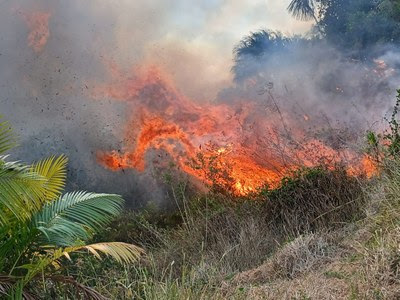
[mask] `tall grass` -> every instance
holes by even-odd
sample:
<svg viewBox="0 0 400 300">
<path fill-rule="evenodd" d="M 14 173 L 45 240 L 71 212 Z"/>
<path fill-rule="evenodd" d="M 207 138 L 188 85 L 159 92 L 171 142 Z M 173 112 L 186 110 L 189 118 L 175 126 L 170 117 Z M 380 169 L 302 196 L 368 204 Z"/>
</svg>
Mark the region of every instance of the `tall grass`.
<svg viewBox="0 0 400 300">
<path fill-rule="evenodd" d="M 364 201 L 362 187 L 363 182 L 348 176 L 341 169 L 333 170 L 319 168 L 299 171 L 291 178 L 286 178 L 278 189 L 243 198 L 237 198 L 224 194 L 213 193 L 187 198 L 183 190 L 175 186 L 175 200 L 178 206 L 177 213 L 160 214 L 151 210 L 139 213 L 129 212 L 112 224 L 106 232 L 96 239 L 111 238 L 137 244 L 145 248 L 147 255 L 139 264 L 126 266 L 123 270 L 110 261 L 104 260 L 100 263 L 92 259 L 81 257 L 68 267 L 69 273 L 112 299 L 248 299 L 249 293 L 253 293 L 252 285 L 277 280 L 290 280 L 306 274 L 318 266 L 329 262 L 337 255 L 339 247 L 334 243 L 339 240 L 338 235 L 331 232 L 342 228 L 352 221 L 362 218 Z M 257 281 L 248 280 L 254 276 L 261 279 Z M 268 273 L 274 276 L 264 276 Z"/>
</svg>

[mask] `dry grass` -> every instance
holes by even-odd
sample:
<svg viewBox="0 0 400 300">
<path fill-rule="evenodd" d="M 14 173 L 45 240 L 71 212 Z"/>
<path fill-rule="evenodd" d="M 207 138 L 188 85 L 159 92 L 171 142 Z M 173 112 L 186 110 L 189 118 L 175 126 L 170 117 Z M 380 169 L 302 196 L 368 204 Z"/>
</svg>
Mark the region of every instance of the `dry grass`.
<svg viewBox="0 0 400 300">
<path fill-rule="evenodd" d="M 320 266 L 329 262 L 332 261 L 338 252 L 337 246 L 331 241 L 329 241 L 329 233 L 324 234 L 310 234 L 305 236 L 301 236 L 290 242 L 280 249 L 263 265 L 255 269 L 245 272 L 240 273 L 234 278 L 233 283 L 238 284 L 249 283 L 253 284 L 265 282 L 270 282 L 279 279 L 293 279 L 298 277 L 301 275 L 316 269 Z"/>
<path fill-rule="evenodd" d="M 147 219 L 140 221 L 134 239 L 142 238 L 149 256 L 139 265 L 127 266 L 124 270 L 112 264 L 103 272 L 105 261 L 100 267 L 93 262 L 83 262 L 84 267 L 76 268 L 81 280 L 113 299 L 400 299 L 400 162 L 391 162 L 386 164 L 382 177 L 368 184 L 350 179 L 343 174 L 325 173 L 320 170 L 310 174 L 302 175 L 273 193 L 264 193 L 261 202 L 259 197 L 242 202 L 219 195 L 211 195 L 194 199 L 189 203 L 181 203 L 181 221 L 167 230 L 161 230 Z M 359 195 L 367 195 L 365 202 Z M 274 213 L 274 223 L 270 224 Z"/>
<path fill-rule="evenodd" d="M 245 290 L 248 298 L 255 299 L 400 299 L 400 161 L 386 161 L 381 177 L 368 185 L 365 190 L 368 194 L 368 200 L 365 207 L 367 217 L 353 225 L 347 226 L 346 230 L 336 229 L 331 233 L 322 232 L 299 237 L 274 253 L 265 264 L 255 269 L 238 274 L 233 281 L 225 284 L 224 288 L 228 297 L 238 289 Z"/>
</svg>

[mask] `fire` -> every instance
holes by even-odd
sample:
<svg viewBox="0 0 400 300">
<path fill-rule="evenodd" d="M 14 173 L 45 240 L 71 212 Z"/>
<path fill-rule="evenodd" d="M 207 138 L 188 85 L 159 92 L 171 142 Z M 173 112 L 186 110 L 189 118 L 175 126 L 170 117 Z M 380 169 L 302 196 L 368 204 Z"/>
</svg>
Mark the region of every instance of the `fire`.
<svg viewBox="0 0 400 300">
<path fill-rule="evenodd" d="M 41 52 L 44 47 L 47 43 L 48 39 L 50 35 L 49 27 L 48 25 L 51 14 L 48 12 L 31 12 L 33 13 L 22 14 L 23 17 L 30 30 L 30 32 L 27 39 L 29 47 L 30 47 L 37 53 Z"/>
<path fill-rule="evenodd" d="M 113 82 L 95 88 L 93 94 L 94 98 L 105 97 L 126 102 L 132 106 L 131 120 L 127 123 L 125 134 L 127 142 L 121 150 L 107 152 L 99 151 L 96 158 L 104 166 L 114 171 L 130 168 L 143 172 L 146 168 L 146 156 L 151 149 L 166 151 L 183 171 L 205 182 L 226 187 L 241 196 L 255 191 L 265 185 L 274 186 L 289 172 L 301 166 L 311 166 L 323 163 L 333 165 L 345 161 L 349 163 L 349 173 L 355 174 L 357 169 L 370 175 L 374 174 L 374 166 L 371 161 L 347 149 L 334 149 L 317 139 L 307 137 L 298 124 L 299 120 L 292 120 L 294 129 L 289 131 L 285 125 L 283 131 L 277 127 L 276 122 L 282 120 L 276 114 L 266 117 L 263 105 L 247 99 L 233 105 L 209 103 L 198 104 L 183 95 L 175 88 L 171 79 L 157 67 L 140 68 L 132 75 L 126 76 L 112 65 Z M 310 120 L 308 115 L 300 116 L 304 123 Z"/>
</svg>

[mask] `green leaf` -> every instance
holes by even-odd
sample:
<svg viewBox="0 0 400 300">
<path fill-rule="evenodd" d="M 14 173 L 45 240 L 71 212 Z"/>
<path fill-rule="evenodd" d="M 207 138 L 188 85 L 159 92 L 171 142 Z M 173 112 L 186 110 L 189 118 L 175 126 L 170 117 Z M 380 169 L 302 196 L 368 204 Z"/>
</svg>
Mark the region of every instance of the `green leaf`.
<svg viewBox="0 0 400 300">
<path fill-rule="evenodd" d="M 41 207 L 46 190 L 44 186 L 46 181 L 43 177 L 30 171 L 29 167 L 23 165 L 18 162 L 5 162 L 6 157 L 2 156 L 0 159 L 0 225 L 4 225 L 10 222 L 14 219 L 21 220 L 28 220 L 31 216 L 32 212 L 38 211 Z"/>
<path fill-rule="evenodd" d="M 45 196 L 47 200 L 51 200 L 56 198 L 60 196 L 63 189 L 64 189 L 66 178 L 66 169 L 68 158 L 64 155 L 58 156 L 60 157 L 53 156 L 38 162 L 32 165 L 31 171 L 47 179 L 44 186 L 46 190 L 46 194 Z"/>
<path fill-rule="evenodd" d="M 42 211 L 34 216 L 32 226 L 37 228 L 42 233 L 39 241 L 44 244 L 46 243 L 59 246 L 75 246 L 77 241 L 81 240 L 85 241 L 91 237 L 93 233 L 105 226 L 116 216 L 122 211 L 123 200 L 120 195 L 106 194 L 99 194 L 83 192 L 68 193 L 45 206 Z"/>
<path fill-rule="evenodd" d="M 4 122 L 0 122 L 0 154 L 2 154 L 16 146 L 16 140 L 12 130 L 8 122 L 6 121 L 2 121 Z"/>
</svg>

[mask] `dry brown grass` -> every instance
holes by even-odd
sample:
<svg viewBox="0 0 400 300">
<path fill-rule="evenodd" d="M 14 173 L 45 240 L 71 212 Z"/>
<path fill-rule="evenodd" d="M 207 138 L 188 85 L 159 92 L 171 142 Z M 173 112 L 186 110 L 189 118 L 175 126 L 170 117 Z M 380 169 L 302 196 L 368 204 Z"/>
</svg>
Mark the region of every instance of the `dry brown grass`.
<svg viewBox="0 0 400 300">
<path fill-rule="evenodd" d="M 304 236 L 300 236 L 277 251 L 265 264 L 255 269 L 240 273 L 234 278 L 233 283 L 238 284 L 249 283 L 253 284 L 265 282 L 270 282 L 279 279 L 294 279 L 331 261 L 338 255 L 338 247 L 331 241 L 329 241 L 329 233 L 324 234 L 311 234 Z"/>
<path fill-rule="evenodd" d="M 324 231 L 298 237 L 274 253 L 265 264 L 255 269 L 240 273 L 231 281 L 224 283 L 223 288 L 228 299 L 239 289 L 244 290 L 248 299 L 400 299 L 400 161 L 387 161 L 380 178 L 371 183 L 364 189 L 368 194 L 368 199 L 366 207 L 367 217 L 360 221 L 343 229 L 336 229 L 328 233 Z"/>
<path fill-rule="evenodd" d="M 326 299 L 400 299 L 400 162 L 392 163 L 386 167 L 382 177 L 364 186 L 362 182 L 350 179 L 342 174 L 326 174 L 318 170 L 309 177 L 299 177 L 275 194 L 262 195 L 276 201 L 269 204 L 252 199 L 256 202 L 238 202 L 220 195 L 211 195 L 199 198 L 190 204 L 184 202 L 181 207 L 183 223 L 165 232 L 152 227 L 146 236 L 148 256 L 141 266 L 129 266 L 122 278 L 117 278 L 120 271 L 112 268 L 108 274 L 114 274 L 116 282 L 110 282 L 104 275 L 104 282 L 97 282 L 96 287 L 114 299 L 134 297 L 140 299 Z M 273 213 L 277 214 L 274 225 L 270 223 Z M 158 241 L 148 243 L 148 236 Z M 275 210 L 265 210 L 273 204 Z M 368 194 L 367 201 L 359 198 Z"/>
</svg>

